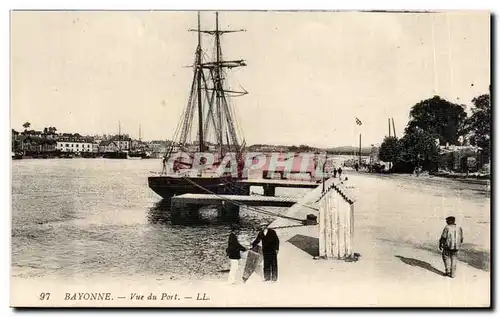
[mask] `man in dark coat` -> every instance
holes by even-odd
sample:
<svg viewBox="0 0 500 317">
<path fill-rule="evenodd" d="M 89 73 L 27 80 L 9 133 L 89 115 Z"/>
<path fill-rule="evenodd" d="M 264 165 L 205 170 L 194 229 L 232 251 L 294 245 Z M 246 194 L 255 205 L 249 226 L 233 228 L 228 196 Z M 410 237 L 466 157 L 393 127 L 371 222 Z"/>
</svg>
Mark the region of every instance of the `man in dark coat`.
<svg viewBox="0 0 500 317">
<path fill-rule="evenodd" d="M 273 229 L 268 229 L 266 224 L 261 224 L 260 228 L 261 230 L 258 234 L 256 239 L 253 241 L 252 246 L 254 247 L 258 245 L 262 240 L 262 250 L 264 261 L 264 277 L 265 281 L 277 281 L 278 275 L 278 269 L 277 256 L 279 249 L 279 239 L 276 233 Z"/>
<path fill-rule="evenodd" d="M 228 239 L 228 246 L 226 250 L 227 255 L 230 260 L 230 269 L 228 281 L 229 283 L 234 284 L 236 283 L 238 273 L 239 265 L 239 261 L 241 257 L 240 252 L 246 251 L 246 248 L 241 245 L 238 240 L 236 234 L 240 227 L 236 224 L 231 224 L 231 232 Z"/>
</svg>

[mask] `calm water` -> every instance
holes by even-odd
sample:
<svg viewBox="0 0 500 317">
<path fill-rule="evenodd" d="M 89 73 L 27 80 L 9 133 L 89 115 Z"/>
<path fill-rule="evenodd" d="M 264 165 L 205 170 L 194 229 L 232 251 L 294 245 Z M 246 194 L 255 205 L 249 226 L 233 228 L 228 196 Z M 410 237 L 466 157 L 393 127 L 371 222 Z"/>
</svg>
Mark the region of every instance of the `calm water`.
<svg viewBox="0 0 500 317">
<path fill-rule="evenodd" d="M 168 208 L 146 183 L 151 171 L 158 171 L 161 167 L 161 160 L 52 159 L 48 160 L 19 160 L 12 163 L 12 275 L 18 277 L 52 276 L 129 275 L 164 276 L 173 278 L 211 276 L 222 276 L 220 271 L 229 269 L 225 253 L 229 225 L 217 219 L 215 210 L 207 209 L 201 211 L 201 221 L 195 224 L 181 223 L 174 224 L 170 221 Z M 242 243 L 248 242 L 257 234 L 256 227 L 261 222 L 274 220 L 268 216 L 242 209 L 240 213 Z M 277 195 L 302 195 L 304 190 L 292 189 L 282 193 L 277 189 Z M 276 212 L 284 209 L 268 208 Z"/>
</svg>

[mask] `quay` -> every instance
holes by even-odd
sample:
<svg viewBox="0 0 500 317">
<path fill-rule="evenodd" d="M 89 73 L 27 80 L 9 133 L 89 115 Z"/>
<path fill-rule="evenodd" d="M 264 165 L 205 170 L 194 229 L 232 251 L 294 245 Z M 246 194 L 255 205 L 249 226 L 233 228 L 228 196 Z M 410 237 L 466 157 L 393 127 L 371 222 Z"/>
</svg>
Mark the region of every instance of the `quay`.
<svg viewBox="0 0 500 317">
<path fill-rule="evenodd" d="M 250 195 L 250 186 L 258 186 L 263 188 L 265 196 L 275 196 L 275 191 L 277 187 L 300 188 L 308 188 L 312 189 L 317 188 L 320 184 L 315 182 L 309 181 L 294 180 L 284 179 L 247 179 L 243 180 L 236 181 L 236 186 L 239 187 L 240 194 L 246 195 Z"/>
<path fill-rule="evenodd" d="M 217 206 L 218 210 L 219 216 L 225 216 L 230 218 L 234 217 L 238 217 L 240 205 L 253 206 L 284 207 L 289 207 L 297 203 L 297 199 L 293 198 L 285 197 L 250 196 L 248 195 L 226 195 L 204 194 L 194 194 L 190 193 L 177 196 L 171 197 L 171 212 L 176 215 L 180 212 L 186 212 L 189 214 L 197 213 L 201 206 Z"/>
<path fill-rule="evenodd" d="M 477 250 L 464 249 L 460 252 L 456 279 L 451 279 L 442 275 L 443 265 L 440 253 L 435 245 L 441 231 L 448 208 L 457 208 L 454 204 L 440 202 L 447 193 L 459 189 L 469 192 L 468 187 L 459 182 L 454 184 L 447 180 L 441 180 L 438 184 L 418 179 L 389 179 L 376 175 L 352 172 L 347 169 L 348 180 L 337 186 L 355 200 L 354 221 L 353 252 L 359 254 L 358 261 L 319 259 L 321 232 L 320 226 L 298 226 L 295 221 L 279 217 L 268 226 L 276 231 L 281 242 L 278 256 L 279 280 L 272 288 L 263 286 L 260 274 L 253 274 L 245 284 L 231 289 L 231 293 L 224 298 L 224 303 L 239 303 L 242 297 L 252 298 L 252 305 L 264 307 L 291 306 L 303 307 L 328 304 L 337 307 L 488 307 L 490 303 L 490 269 L 481 269 L 476 259 L 467 254 L 478 254 Z M 477 235 L 473 241 L 489 251 L 487 230 L 480 230 L 487 226 L 465 218 L 471 216 L 471 210 L 480 210 L 469 193 L 457 203 L 461 208 L 449 210 L 458 216 L 459 222 L 466 232 Z M 311 213 L 320 216 L 311 207 L 321 208 L 322 186 L 310 191 L 281 215 L 301 219 Z M 288 292 L 298 285 L 309 285 L 309 292 Z M 328 179 L 325 184 L 326 188 L 338 183 L 338 179 Z M 411 244 L 405 238 L 405 233 L 411 233 Z M 244 268 L 245 252 L 240 269 Z M 416 201 L 409 206 L 407 201 Z M 421 186 L 414 186 L 417 180 Z"/>
</svg>

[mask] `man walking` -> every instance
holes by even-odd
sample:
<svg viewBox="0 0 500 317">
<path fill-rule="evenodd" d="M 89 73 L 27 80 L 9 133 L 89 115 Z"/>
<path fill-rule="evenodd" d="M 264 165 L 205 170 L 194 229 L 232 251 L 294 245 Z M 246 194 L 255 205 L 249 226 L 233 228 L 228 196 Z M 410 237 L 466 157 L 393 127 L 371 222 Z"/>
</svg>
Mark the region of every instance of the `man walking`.
<svg viewBox="0 0 500 317">
<path fill-rule="evenodd" d="M 253 247 L 256 247 L 262 240 L 262 250 L 264 261 L 264 277 L 265 281 L 277 281 L 278 275 L 278 269 L 277 256 L 279 249 L 279 239 L 276 233 L 273 229 L 268 229 L 266 224 L 260 224 L 260 231 L 252 244 Z"/>
<path fill-rule="evenodd" d="M 445 268 L 445 276 L 448 276 L 454 279 L 456 272 L 457 253 L 460 248 L 463 241 L 463 233 L 462 228 L 455 224 L 455 217 L 451 216 L 446 218 L 446 222 L 447 224 L 444 228 L 439 241 L 439 248 L 442 252 L 442 256 Z"/>
<path fill-rule="evenodd" d="M 240 252 L 246 251 L 246 248 L 241 245 L 238 240 L 236 234 L 240 227 L 236 224 L 231 224 L 231 232 L 229 236 L 228 242 L 228 246 L 226 252 L 230 260 L 230 270 L 228 280 L 229 284 L 235 284 L 237 279 L 238 272 L 239 266 L 239 261 L 241 257 Z"/>
</svg>

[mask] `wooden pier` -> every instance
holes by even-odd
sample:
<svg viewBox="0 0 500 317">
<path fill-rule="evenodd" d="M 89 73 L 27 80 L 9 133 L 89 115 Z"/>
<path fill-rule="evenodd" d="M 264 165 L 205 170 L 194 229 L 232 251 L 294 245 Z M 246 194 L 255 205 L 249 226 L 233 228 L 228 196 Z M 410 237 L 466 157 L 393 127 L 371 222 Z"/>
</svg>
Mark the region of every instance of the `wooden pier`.
<svg viewBox="0 0 500 317">
<path fill-rule="evenodd" d="M 293 198 L 285 197 L 250 196 L 248 195 L 225 195 L 203 194 L 184 194 L 182 195 L 171 197 L 171 212 L 177 214 L 182 212 L 189 214 L 197 213 L 201 206 L 217 206 L 218 210 L 219 216 L 232 218 L 239 216 L 239 205 L 256 206 L 289 207 L 297 203 L 297 199 Z"/>
<path fill-rule="evenodd" d="M 251 186 L 258 186 L 263 187 L 265 196 L 275 196 L 275 191 L 276 187 L 301 188 L 308 188 L 312 189 L 316 188 L 320 184 L 315 182 L 309 181 L 294 180 L 284 179 L 248 179 L 244 180 L 240 180 L 236 182 L 236 186 L 238 187 L 241 194 L 245 195 L 249 195 Z"/>
</svg>

